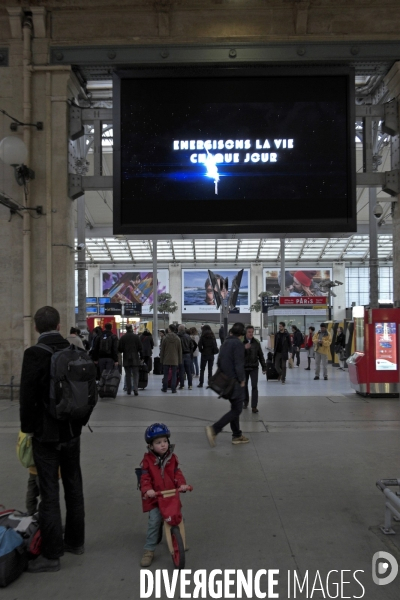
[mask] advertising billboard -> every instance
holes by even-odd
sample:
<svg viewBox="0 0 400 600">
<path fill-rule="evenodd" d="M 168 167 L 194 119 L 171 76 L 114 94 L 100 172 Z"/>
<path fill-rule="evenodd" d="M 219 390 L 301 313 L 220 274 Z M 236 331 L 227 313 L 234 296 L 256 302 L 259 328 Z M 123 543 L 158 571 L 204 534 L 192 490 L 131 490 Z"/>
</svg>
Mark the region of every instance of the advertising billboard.
<svg viewBox="0 0 400 600">
<path fill-rule="evenodd" d="M 190 313 L 218 313 L 209 276 L 207 269 L 182 269 L 182 306 L 183 312 Z M 250 310 L 250 295 L 249 291 L 250 273 L 250 269 L 244 269 L 236 306 L 239 313 L 248 313 Z M 217 279 L 223 279 L 228 278 L 228 284 L 230 290 L 232 281 L 236 274 L 237 276 L 238 269 L 220 269 L 214 272 Z M 224 289 L 221 293 L 224 298 L 228 297 Z"/>
<path fill-rule="evenodd" d="M 393 370 L 397 370 L 397 327 L 396 323 L 375 323 L 375 346 L 376 370 L 380 371 Z"/>
<path fill-rule="evenodd" d="M 325 280 L 330 280 L 332 273 L 330 268 L 297 268 L 285 270 L 285 297 L 328 297 L 328 289 L 320 286 L 320 283 Z M 281 269 L 263 269 L 264 291 L 268 291 L 274 296 L 279 295 L 281 286 Z"/>
<path fill-rule="evenodd" d="M 110 271 L 101 271 L 101 286 L 102 295 L 110 298 L 112 303 L 118 303 L 122 301 L 128 303 L 138 303 L 142 304 L 142 314 L 152 314 L 149 307 L 153 300 L 153 271 Z M 157 271 L 158 293 L 169 293 L 169 273 L 168 269 L 161 269 Z"/>
<path fill-rule="evenodd" d="M 296 68 L 197 68 L 192 66 L 190 70 L 174 68 L 117 71 L 114 76 L 114 234 L 127 233 L 144 234 L 151 224 L 152 233 L 271 232 L 355 231 L 354 99 L 354 73 L 348 67 Z"/>
</svg>

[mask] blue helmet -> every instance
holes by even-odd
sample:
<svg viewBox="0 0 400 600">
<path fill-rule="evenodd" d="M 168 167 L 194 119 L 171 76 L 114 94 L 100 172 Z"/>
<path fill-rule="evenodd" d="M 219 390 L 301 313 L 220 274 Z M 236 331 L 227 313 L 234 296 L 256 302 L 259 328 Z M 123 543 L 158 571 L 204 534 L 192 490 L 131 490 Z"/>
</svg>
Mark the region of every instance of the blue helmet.
<svg viewBox="0 0 400 600">
<path fill-rule="evenodd" d="M 165 437 L 170 438 L 170 431 L 166 425 L 161 423 L 155 423 L 146 428 L 145 434 L 145 440 L 148 445 L 155 439 L 159 437 Z"/>
</svg>

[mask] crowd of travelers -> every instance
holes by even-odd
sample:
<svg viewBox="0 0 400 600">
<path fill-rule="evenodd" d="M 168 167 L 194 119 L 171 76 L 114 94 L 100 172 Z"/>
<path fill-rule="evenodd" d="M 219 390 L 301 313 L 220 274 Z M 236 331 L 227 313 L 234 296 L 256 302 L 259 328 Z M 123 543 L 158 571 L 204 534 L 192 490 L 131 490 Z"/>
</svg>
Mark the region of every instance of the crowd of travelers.
<svg viewBox="0 0 400 600">
<path fill-rule="evenodd" d="M 88 379 L 83 387 L 78 386 L 92 369 L 95 374 L 95 385 L 103 371 L 125 368 L 127 394 L 138 394 L 139 368 L 144 364 L 151 366 L 154 342 L 151 332 L 146 330 L 137 336 L 130 324 L 119 340 L 109 322 L 103 328 L 96 327 L 85 341 L 78 328 L 72 327 L 66 339 L 60 335 L 60 315 L 54 307 L 46 306 L 37 311 L 34 317 L 35 326 L 39 336 L 37 344 L 25 350 L 21 374 L 20 401 L 21 432 L 32 438 L 34 472 L 30 472 L 27 497 L 28 513 L 34 514 L 40 493 L 39 522 L 42 538 L 41 555 L 28 563 L 28 571 L 34 573 L 59 571 L 60 558 L 66 551 L 80 556 L 85 550 L 85 516 L 82 477 L 80 463 L 80 438 L 83 425 L 87 423 L 97 399 L 97 394 L 91 394 Z M 259 365 L 264 375 L 268 368 L 275 367 L 282 385 L 286 382 L 287 362 L 298 368 L 300 364 L 300 347 L 304 346 L 308 363 L 306 370 L 311 370 L 311 358 L 315 359 L 315 380 L 319 379 L 321 369 L 325 381 L 332 336 L 323 322 L 317 332 L 312 326 L 304 337 L 296 326 L 292 325 L 292 335 L 287 331 L 285 323 L 281 322 L 274 340 L 274 355 L 270 352 L 266 361 L 259 341 L 254 337 L 254 327 L 235 322 L 225 338 L 223 327 L 219 330 L 220 346 L 209 324 L 203 325 L 200 332 L 194 327 L 188 329 L 182 324 L 178 326 L 171 324 L 166 331 L 160 331 L 160 357 L 163 394 L 170 388 L 173 394 L 183 389 L 193 390 L 193 378 L 199 378 L 198 388 L 204 387 L 206 372 L 209 385 L 223 381 L 222 396 L 229 401 L 229 410 L 216 422 L 206 427 L 206 435 L 210 445 L 215 446 L 217 437 L 226 425 L 230 425 L 233 445 L 245 444 L 250 441 L 242 432 L 239 419 L 242 411 L 250 405 L 253 413 L 258 413 L 258 383 Z M 169 429 L 157 423 L 146 430 L 148 451 L 142 463 L 150 465 L 143 480 L 143 510 L 149 513 L 149 526 L 142 566 L 149 565 L 152 561 L 160 523 L 160 513 L 155 511 L 155 490 L 159 485 L 158 470 L 170 463 L 178 470 L 178 464 L 169 441 Z M 55 388 L 55 373 L 61 362 L 62 350 L 78 354 L 80 359 L 74 362 L 84 366 L 74 384 L 79 393 L 80 404 L 76 413 L 66 412 L 66 417 L 60 418 L 60 406 L 65 410 L 63 391 L 65 377 L 59 379 L 59 388 Z M 59 478 L 63 484 L 67 511 L 65 527 L 62 526 L 59 493 Z M 335 351 L 345 347 L 343 329 L 338 328 Z M 188 489 L 181 473 L 172 485 L 181 491 Z M 218 370 L 213 375 L 215 358 Z M 251 380 L 251 401 L 248 385 Z"/>
</svg>

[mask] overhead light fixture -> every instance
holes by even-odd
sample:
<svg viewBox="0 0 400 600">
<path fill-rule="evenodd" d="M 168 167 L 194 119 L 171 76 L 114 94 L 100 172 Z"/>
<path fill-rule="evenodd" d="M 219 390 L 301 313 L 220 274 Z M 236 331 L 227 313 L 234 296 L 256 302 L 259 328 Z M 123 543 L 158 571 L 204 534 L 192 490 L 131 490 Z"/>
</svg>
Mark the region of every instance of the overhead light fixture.
<svg viewBox="0 0 400 600">
<path fill-rule="evenodd" d="M 21 186 L 25 186 L 27 182 L 33 180 L 35 177 L 35 172 L 25 165 L 28 152 L 25 143 L 18 136 L 7 136 L 0 141 L 0 159 L 6 164 L 13 167 L 17 183 Z"/>
</svg>

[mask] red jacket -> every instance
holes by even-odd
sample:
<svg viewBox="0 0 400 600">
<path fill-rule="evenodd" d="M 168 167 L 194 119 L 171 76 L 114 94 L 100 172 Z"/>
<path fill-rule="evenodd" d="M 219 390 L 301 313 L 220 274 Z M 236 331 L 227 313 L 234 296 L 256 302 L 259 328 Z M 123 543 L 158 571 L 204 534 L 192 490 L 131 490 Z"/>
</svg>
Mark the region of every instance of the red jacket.
<svg viewBox="0 0 400 600">
<path fill-rule="evenodd" d="M 307 340 L 306 347 L 309 348 L 313 346 L 313 334 L 309 334 L 307 338 Z"/>
<path fill-rule="evenodd" d="M 141 463 L 142 473 L 140 482 L 141 486 L 143 512 L 147 512 L 158 506 L 157 498 L 144 498 L 144 494 L 149 490 L 159 491 L 178 488 L 182 485 L 186 485 L 186 481 L 180 468 L 177 456 L 173 453 L 174 445 L 171 445 L 167 453 L 163 459 L 150 450 L 145 454 Z"/>
</svg>

